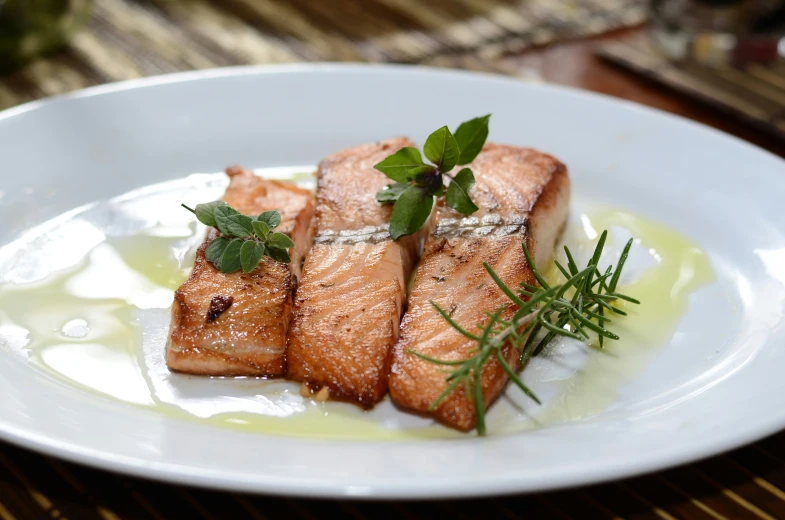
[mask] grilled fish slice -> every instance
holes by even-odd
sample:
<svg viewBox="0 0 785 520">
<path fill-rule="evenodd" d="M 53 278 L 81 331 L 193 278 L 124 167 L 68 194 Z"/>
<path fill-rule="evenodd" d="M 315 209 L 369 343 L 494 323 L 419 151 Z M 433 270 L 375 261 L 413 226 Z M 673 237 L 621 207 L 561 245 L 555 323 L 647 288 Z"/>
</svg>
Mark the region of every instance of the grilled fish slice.
<svg viewBox="0 0 785 520">
<path fill-rule="evenodd" d="M 445 367 L 414 356 L 413 351 L 437 359 L 454 361 L 467 359 L 476 343 L 462 336 L 438 315 L 429 301 L 433 300 L 469 331 L 489 320 L 485 312 L 504 308 L 502 318 L 509 319 L 515 312 L 514 306 L 497 287 L 483 266 L 486 261 L 507 285 L 515 289 L 520 282 L 535 283 L 533 274 L 527 265 L 522 250 L 522 240 L 526 241 L 538 267 L 544 268 L 551 259 L 556 241 L 566 219 L 570 194 L 570 186 L 566 167 L 554 158 L 531 149 L 488 144 L 471 166 L 477 181 L 470 194 L 480 209 L 469 217 L 464 217 L 441 205 L 437 213 L 438 225 L 427 241 L 401 327 L 401 336 L 394 348 L 389 384 L 392 398 L 398 406 L 432 416 L 447 425 L 465 432 L 475 427 L 476 419 L 472 398 L 466 395 L 464 386 L 457 387 L 433 410 L 428 409 L 447 386 Z M 482 370 L 481 383 L 486 407 L 491 405 L 503 389 L 508 379 L 497 359 L 492 359 Z M 512 367 L 518 368 L 518 354 L 508 345 L 504 350 L 505 357 Z"/>
<path fill-rule="evenodd" d="M 372 166 L 403 147 L 413 145 L 408 139 L 396 138 L 339 152 L 321 162 L 318 173 L 316 232 L 315 244 L 305 260 L 303 276 L 297 293 L 287 349 L 288 377 L 304 382 L 314 391 L 327 386 L 332 398 L 354 402 L 365 407 L 371 407 L 386 394 L 391 350 L 398 337 L 400 316 L 405 302 L 406 282 L 418 258 L 429 229 L 393 242 L 387 230 L 392 205 L 382 205 L 375 201 L 375 193 L 391 182 Z"/>
<path fill-rule="evenodd" d="M 194 268 L 189 278 L 175 293 L 167 352 L 167 365 L 171 370 L 196 374 L 222 376 L 279 376 L 285 374 L 285 356 L 286 336 L 290 320 L 293 296 L 301 270 L 302 259 L 312 242 L 313 197 L 310 192 L 282 182 L 266 180 L 238 167 L 226 170 L 231 180 L 223 200 L 243 214 L 255 215 L 268 210 L 279 210 L 283 221 L 276 230 L 288 234 L 296 244 L 290 251 L 291 263 L 287 265 L 265 257 L 252 273 L 237 272 L 224 275 L 205 259 L 205 249 L 218 234 L 213 228 L 197 252 Z"/>
</svg>

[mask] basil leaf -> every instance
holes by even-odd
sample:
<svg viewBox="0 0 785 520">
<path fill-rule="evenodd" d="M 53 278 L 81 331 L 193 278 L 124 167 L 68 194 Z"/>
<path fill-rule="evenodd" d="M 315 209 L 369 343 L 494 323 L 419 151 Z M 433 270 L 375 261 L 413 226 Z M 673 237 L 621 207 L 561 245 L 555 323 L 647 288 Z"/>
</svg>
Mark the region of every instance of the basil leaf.
<svg viewBox="0 0 785 520">
<path fill-rule="evenodd" d="M 240 251 L 243 245 L 244 241 L 236 238 L 232 240 L 225 249 L 221 259 L 221 264 L 220 268 L 221 272 L 228 274 L 236 272 L 241 268 Z"/>
<path fill-rule="evenodd" d="M 207 260 L 213 264 L 216 268 L 220 269 L 221 261 L 224 252 L 230 242 L 230 240 L 224 237 L 218 237 L 211 241 L 205 251 L 205 256 Z"/>
<path fill-rule="evenodd" d="M 389 178 L 400 183 L 406 183 L 409 179 L 409 173 L 411 169 L 424 165 L 420 152 L 416 148 L 410 147 L 404 147 L 375 165 L 374 168 L 383 173 Z"/>
<path fill-rule="evenodd" d="M 291 261 L 290 257 L 287 250 L 270 247 L 267 247 L 266 251 L 268 256 L 274 260 L 279 262 L 288 263 Z"/>
<path fill-rule="evenodd" d="M 253 221 L 253 227 L 255 234 L 261 239 L 265 241 L 270 231 L 270 228 L 266 222 L 261 220 Z"/>
<path fill-rule="evenodd" d="M 415 186 L 409 186 L 399 197 L 394 206 L 390 221 L 389 231 L 393 239 L 396 240 L 402 236 L 411 235 L 423 226 L 430 214 L 433 205 L 434 197 L 428 193 L 427 188 Z"/>
<path fill-rule="evenodd" d="M 257 266 L 264 255 L 265 251 L 265 246 L 262 244 L 254 240 L 247 240 L 242 245 L 240 252 L 240 260 L 242 268 L 245 273 L 251 273 Z"/>
<path fill-rule="evenodd" d="M 228 206 L 224 207 L 222 206 L 215 209 L 215 218 L 218 229 L 225 235 L 236 237 L 246 237 L 251 235 L 254 231 L 252 218 L 239 213 L 235 210 Z"/>
<path fill-rule="evenodd" d="M 275 228 L 279 226 L 281 222 L 281 216 L 279 212 L 274 210 L 272 211 L 266 211 L 262 213 L 257 217 L 257 221 L 263 222 L 267 225 L 270 230 Z"/>
<path fill-rule="evenodd" d="M 239 212 L 227 204 L 219 204 L 214 209 L 214 215 L 217 221 L 219 215 L 227 216 L 235 214 L 241 214 Z"/>
<path fill-rule="evenodd" d="M 239 214 L 235 209 L 228 205 L 224 206 L 216 206 L 214 210 L 214 218 L 216 223 L 216 227 L 225 235 L 231 236 L 231 234 L 226 232 L 226 227 L 222 227 L 221 222 L 226 222 L 229 216 Z"/>
<path fill-rule="evenodd" d="M 443 126 L 431 134 L 427 139 L 424 146 L 424 152 L 427 158 L 438 166 L 442 173 L 450 171 L 457 163 L 460 154 L 460 150 L 457 142 L 447 126 Z"/>
<path fill-rule="evenodd" d="M 456 141 L 460 149 L 460 153 L 457 164 L 464 165 L 473 161 L 481 151 L 488 136 L 489 131 L 488 127 L 491 114 L 473 119 L 461 124 L 457 129 L 454 135 Z"/>
<path fill-rule="evenodd" d="M 216 222 L 214 216 L 214 209 L 220 206 L 227 206 L 227 203 L 219 200 L 207 203 L 204 203 L 196 205 L 194 212 L 199 221 L 207 226 L 216 227 Z"/>
<path fill-rule="evenodd" d="M 272 248 L 281 249 L 285 250 L 294 246 L 294 242 L 286 235 L 282 233 L 275 232 L 270 234 L 267 241 L 267 245 Z"/>
<path fill-rule="evenodd" d="M 392 203 L 399 199 L 398 198 L 409 186 L 409 184 L 401 183 L 393 183 L 395 184 L 390 184 L 385 188 L 376 193 L 376 200 L 381 203 Z"/>
<path fill-rule="evenodd" d="M 470 168 L 462 168 L 450 183 L 447 190 L 445 201 L 448 206 L 463 214 L 467 215 L 476 212 L 479 208 L 471 199 L 468 192 L 475 183 L 475 179 L 473 173 Z"/>
</svg>

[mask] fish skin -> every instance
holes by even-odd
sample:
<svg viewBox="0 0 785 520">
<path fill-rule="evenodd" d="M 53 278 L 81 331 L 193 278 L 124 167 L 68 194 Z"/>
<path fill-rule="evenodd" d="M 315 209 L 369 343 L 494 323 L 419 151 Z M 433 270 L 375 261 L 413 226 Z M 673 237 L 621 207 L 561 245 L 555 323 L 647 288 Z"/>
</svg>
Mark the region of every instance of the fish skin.
<svg viewBox="0 0 785 520">
<path fill-rule="evenodd" d="M 302 258 L 312 243 L 314 206 L 312 193 L 287 183 L 263 179 L 239 167 L 226 169 L 230 182 L 223 200 L 243 214 L 256 215 L 264 211 L 278 210 L 283 219 L 276 231 L 287 233 L 296 244 L 290 251 L 291 262 L 287 265 L 265 257 L 251 273 L 240 271 L 229 274 L 222 273 L 204 257 L 206 248 L 220 233 L 213 228 L 209 229 L 206 239 L 197 250 L 194 267 L 188 279 L 175 293 L 166 356 L 169 370 L 193 374 L 219 376 L 282 376 L 285 372 L 285 348 L 294 292 L 300 275 Z M 216 316 L 209 311 L 217 296 L 222 311 Z"/>
<path fill-rule="evenodd" d="M 448 361 L 466 360 L 476 343 L 457 332 L 435 310 L 429 301 L 434 301 L 469 332 L 477 333 L 477 325 L 487 323 L 486 311 L 501 309 L 503 319 L 511 318 L 516 308 L 494 283 L 482 263 L 488 263 L 509 287 L 516 288 L 520 282 L 534 284 L 536 280 L 523 255 L 522 242 L 526 241 L 538 268 L 545 268 L 552 257 L 556 241 L 566 221 L 570 195 L 570 183 L 566 167 L 555 158 L 532 149 L 486 143 L 482 152 L 470 166 L 477 180 L 469 195 L 481 209 L 467 217 L 441 204 L 437 211 L 437 226 L 427 241 L 401 326 L 401 335 L 393 350 L 389 387 L 393 401 L 401 408 L 433 417 L 445 425 L 467 432 L 477 425 L 472 395 L 468 397 L 460 384 L 432 411 L 430 406 L 447 387 L 445 370 L 452 367 L 438 365 L 418 357 L 413 352 Z M 499 397 L 508 379 L 497 359 L 492 358 L 481 369 L 481 383 L 486 409 Z M 506 361 L 515 369 L 519 368 L 519 355 L 508 343 L 502 350 Z"/>
</svg>

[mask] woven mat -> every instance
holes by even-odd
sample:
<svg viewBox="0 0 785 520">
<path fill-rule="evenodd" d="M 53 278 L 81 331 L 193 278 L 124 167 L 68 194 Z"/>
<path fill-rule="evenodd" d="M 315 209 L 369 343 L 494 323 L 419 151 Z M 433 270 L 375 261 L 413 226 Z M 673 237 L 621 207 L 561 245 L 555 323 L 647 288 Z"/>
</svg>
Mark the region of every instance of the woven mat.
<svg viewBox="0 0 785 520">
<path fill-rule="evenodd" d="M 460 55 L 469 53 L 483 57 L 484 68 L 502 73 L 488 58 L 535 45 L 604 32 L 616 28 L 638 24 L 645 19 L 647 0 L 224 0 L 95 0 L 94 12 L 87 28 L 76 36 L 67 50 L 47 59 L 41 60 L 5 78 L 0 77 L 0 110 L 25 101 L 103 83 L 186 70 L 246 64 L 310 61 L 359 61 L 424 63 L 452 55 L 460 67 Z"/>
<path fill-rule="evenodd" d="M 631 38 L 615 41 L 600 48 L 599 55 L 647 76 L 665 85 L 716 107 L 772 133 L 785 137 L 785 63 L 769 68 L 754 64 L 742 69 L 713 69 L 693 64 L 676 64 L 668 60 L 654 48 L 652 42 L 644 33 Z"/>
<path fill-rule="evenodd" d="M 785 446 L 781 436 L 694 465 L 639 478 L 581 489 L 542 494 L 479 500 L 461 500 L 418 502 L 366 502 L 293 499 L 225 493 L 167 485 L 114 475 L 59 461 L 7 446 L 0 449 L 0 516 L 3 520 L 20 519 L 158 519 L 295 519 L 348 518 L 356 520 L 402 519 L 413 520 L 440 518 L 459 520 L 475 518 L 521 520 L 560 519 L 630 519 L 691 520 L 754 519 L 773 520 L 785 518 Z"/>
</svg>

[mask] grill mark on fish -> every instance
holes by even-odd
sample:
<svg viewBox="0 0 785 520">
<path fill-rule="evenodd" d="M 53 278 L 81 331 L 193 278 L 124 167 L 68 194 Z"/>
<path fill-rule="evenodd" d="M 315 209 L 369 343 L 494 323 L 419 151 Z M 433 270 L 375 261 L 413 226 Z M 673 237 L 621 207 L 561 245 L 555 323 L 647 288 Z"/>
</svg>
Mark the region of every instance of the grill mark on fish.
<svg viewBox="0 0 785 520">
<path fill-rule="evenodd" d="M 525 224 L 525 217 L 514 217 L 506 219 L 494 214 L 488 214 L 481 219 L 469 217 L 459 219 L 449 218 L 439 222 L 433 236 L 443 236 L 447 237 L 476 235 L 481 236 L 490 234 L 501 235 L 518 233 Z M 357 230 L 347 230 L 319 233 L 314 239 L 314 244 L 340 244 L 377 243 L 391 239 L 387 225 L 384 226 L 371 226 Z"/>
<path fill-rule="evenodd" d="M 383 226 L 368 226 L 361 229 L 353 230 L 327 231 L 318 233 L 314 240 L 316 244 L 345 244 L 368 243 L 377 243 L 391 239 L 387 225 Z"/>
</svg>

